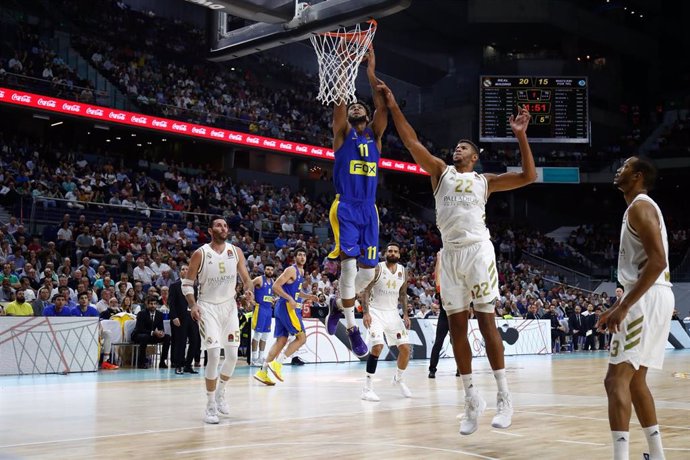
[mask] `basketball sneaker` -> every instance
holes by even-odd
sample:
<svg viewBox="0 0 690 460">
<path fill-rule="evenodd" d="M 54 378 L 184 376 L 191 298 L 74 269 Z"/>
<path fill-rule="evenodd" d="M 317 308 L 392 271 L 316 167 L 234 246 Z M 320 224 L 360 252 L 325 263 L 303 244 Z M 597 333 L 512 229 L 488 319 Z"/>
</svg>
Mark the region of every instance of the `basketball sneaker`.
<svg viewBox="0 0 690 460">
<path fill-rule="evenodd" d="M 218 424 L 219 420 L 217 408 L 215 402 L 211 402 L 213 403 L 208 403 L 205 412 L 204 418 L 204 422 L 208 424 Z"/>
<path fill-rule="evenodd" d="M 224 392 L 222 393 L 216 392 L 215 400 L 217 409 L 217 412 L 224 415 L 229 415 L 230 413 L 230 409 L 228 404 L 226 400 L 225 401 L 225 396 Z"/>
<path fill-rule="evenodd" d="M 272 381 L 269 376 L 267 370 L 265 370 L 259 369 L 254 375 L 254 379 L 255 379 L 266 385 L 271 386 L 275 385 L 275 382 Z"/>
<path fill-rule="evenodd" d="M 410 398 L 412 397 L 412 393 L 404 382 L 402 378 L 398 380 L 396 376 L 395 375 L 392 380 L 392 384 L 393 386 L 397 386 L 400 390 L 401 394 L 406 398 Z"/>
<path fill-rule="evenodd" d="M 362 338 L 358 326 L 354 326 L 348 330 L 348 335 L 352 351 L 357 357 L 361 358 L 365 357 L 368 353 L 368 348 L 366 344 Z"/>
<path fill-rule="evenodd" d="M 362 400 L 376 402 L 380 401 L 380 399 L 377 395 L 373 390 L 374 389 L 370 388 L 365 387 L 362 391 L 361 398 Z"/>
<path fill-rule="evenodd" d="M 119 366 L 113 364 L 107 361 L 103 361 L 101 365 L 101 369 L 106 370 L 114 370 L 119 369 Z"/>
<path fill-rule="evenodd" d="M 512 422 L 513 408 L 510 393 L 506 392 L 497 392 L 497 412 L 492 421 L 492 427 L 497 428 L 505 429 L 511 426 Z"/>
<path fill-rule="evenodd" d="M 465 435 L 469 435 L 475 432 L 478 428 L 478 418 L 482 415 L 486 408 L 487 403 L 479 394 L 475 392 L 474 395 L 465 397 L 465 408 L 464 413 L 461 417 L 460 434 Z"/>
<path fill-rule="evenodd" d="M 342 312 L 342 300 L 332 297 L 329 304 L 329 312 L 325 319 L 327 330 L 330 335 L 334 335 L 336 331 L 341 318 L 345 318 Z"/>
<path fill-rule="evenodd" d="M 278 360 L 274 360 L 269 363 L 268 367 L 276 378 L 280 381 L 283 382 L 284 380 L 282 374 L 282 370 L 283 364 L 277 361 Z"/>
</svg>

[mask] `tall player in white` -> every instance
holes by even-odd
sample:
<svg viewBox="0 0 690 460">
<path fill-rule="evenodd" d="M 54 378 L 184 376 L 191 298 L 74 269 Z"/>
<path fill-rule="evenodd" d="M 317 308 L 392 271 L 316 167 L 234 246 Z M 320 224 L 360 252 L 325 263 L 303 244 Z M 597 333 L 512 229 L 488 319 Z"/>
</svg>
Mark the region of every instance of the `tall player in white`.
<svg viewBox="0 0 690 460">
<path fill-rule="evenodd" d="M 203 421 L 210 424 L 219 424 L 218 413 L 229 415 L 229 407 L 225 399 L 225 386 L 233 373 L 237 362 L 240 339 L 240 331 L 237 305 L 235 300 L 237 276 L 241 276 L 245 295 L 249 302 L 253 301 L 253 284 L 248 272 L 242 250 L 231 244 L 226 242 L 229 233 L 226 221 L 220 217 L 212 219 L 209 231 L 211 242 L 204 245 L 195 251 L 191 258 L 187 275 L 181 282 L 182 291 L 191 307 L 191 317 L 199 323 L 202 347 L 207 350 L 208 358 L 205 374 L 205 381 L 208 401 Z M 218 368 L 220 361 L 220 346 L 224 349 L 225 359 L 219 375 Z M 198 301 L 194 297 L 194 282 L 199 278 Z"/>
<path fill-rule="evenodd" d="M 613 441 L 614 460 L 629 459 L 629 424 L 633 405 L 651 451 L 648 458 L 655 460 L 664 458 L 660 432 L 657 420 L 654 400 L 646 382 L 647 368 L 661 369 L 675 303 L 670 281 L 667 233 L 662 213 L 658 206 L 646 193 L 654 186 L 656 170 L 648 160 L 632 157 L 627 159 L 614 178 L 614 183 L 623 193 L 628 207 L 624 214 L 621 232 L 618 267 L 618 281 L 624 288 L 625 294 L 599 318 L 598 325 L 601 331 L 606 325 L 612 334 L 608 372 L 604 381 L 608 399 L 608 412 Z"/>
<path fill-rule="evenodd" d="M 511 425 L 513 409 L 505 374 L 503 343 L 495 324 L 494 301 L 499 295 L 498 276 L 494 250 L 485 221 L 485 205 L 490 194 L 519 188 L 536 181 L 536 169 L 526 133 L 531 116 L 525 107 L 520 107 L 517 117 L 511 116 L 509 122 L 520 148 L 523 171 L 500 174 L 478 174 L 473 170 L 480 156 L 477 146 L 469 140 L 459 141 L 453 154 L 453 165 L 449 166 L 442 160 L 432 155 L 422 144 L 400 110 L 390 89 L 382 81 L 378 88 L 384 95 L 401 139 L 417 163 L 430 175 L 436 203 L 437 223 L 442 236 L 443 248 L 440 255 L 440 271 L 441 293 L 447 313 L 456 363 L 461 374 L 465 391 L 465 409 L 460 428 L 460 434 L 469 435 L 476 431 L 478 418 L 486 408 L 486 403 L 474 387 L 472 381 L 472 354 L 468 338 L 469 307 L 472 302 L 486 347 L 486 351 L 498 386 L 497 413 L 492 422 L 494 428 L 507 428 Z"/>
<path fill-rule="evenodd" d="M 405 268 L 399 263 L 400 255 L 400 249 L 398 243 L 390 242 L 386 248 L 385 262 L 380 262 L 375 268 L 374 280 L 365 289 L 362 295 L 363 321 L 364 325 L 368 330 L 371 349 L 367 362 L 365 386 L 361 398 L 370 401 L 380 401 L 373 389 L 373 377 L 375 373 L 379 357 L 383 349 L 384 337 L 389 346 L 396 346 L 398 350 L 397 370 L 392 383 L 399 388 L 404 397 L 412 397 L 411 392 L 403 380 L 403 374 L 408 364 L 410 357 L 408 333 L 410 322 L 408 314 L 407 275 Z M 403 318 L 398 313 L 398 303 L 402 304 Z"/>
</svg>

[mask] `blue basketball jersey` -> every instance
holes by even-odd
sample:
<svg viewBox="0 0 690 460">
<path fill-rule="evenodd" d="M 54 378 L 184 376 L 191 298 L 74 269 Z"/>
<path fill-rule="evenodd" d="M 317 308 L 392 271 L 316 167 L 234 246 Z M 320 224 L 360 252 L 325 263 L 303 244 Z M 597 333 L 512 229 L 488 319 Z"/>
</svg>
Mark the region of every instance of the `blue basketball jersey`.
<svg viewBox="0 0 690 460">
<path fill-rule="evenodd" d="M 335 153 L 334 184 L 341 201 L 359 201 L 374 202 L 376 197 L 377 181 L 380 153 L 377 145 L 376 138 L 371 128 L 367 127 L 360 135 L 353 127 L 348 133 L 342 145 Z"/>
<path fill-rule="evenodd" d="M 284 291 L 292 297 L 298 303 L 298 307 L 301 308 L 301 304 L 304 302 L 300 295 L 304 278 L 296 264 L 294 266 L 296 273 L 296 279 L 290 283 L 286 283 L 282 286 Z M 286 306 L 286 300 L 281 297 L 278 302 L 277 306 Z"/>
<path fill-rule="evenodd" d="M 261 308 L 267 307 L 268 309 L 272 308 L 273 298 L 273 292 L 272 290 L 273 282 L 271 279 L 270 281 L 262 274 L 262 282 L 261 286 L 254 289 L 254 296 L 255 300 Z"/>
</svg>

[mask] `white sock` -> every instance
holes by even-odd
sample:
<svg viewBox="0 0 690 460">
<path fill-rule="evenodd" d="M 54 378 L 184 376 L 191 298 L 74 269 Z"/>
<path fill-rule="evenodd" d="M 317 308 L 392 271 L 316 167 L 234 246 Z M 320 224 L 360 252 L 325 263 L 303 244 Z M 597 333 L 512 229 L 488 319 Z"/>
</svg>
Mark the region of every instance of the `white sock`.
<svg viewBox="0 0 690 460">
<path fill-rule="evenodd" d="M 372 389 L 373 387 L 373 378 L 374 374 L 367 373 L 366 375 L 365 384 L 365 388 L 368 389 Z"/>
<path fill-rule="evenodd" d="M 208 391 L 207 389 L 207 400 L 208 404 L 212 404 L 215 403 L 215 390 L 213 391 Z"/>
<path fill-rule="evenodd" d="M 251 354 L 251 361 L 253 362 L 257 361 L 259 355 L 257 351 L 252 351 Z"/>
<path fill-rule="evenodd" d="M 398 381 L 402 380 L 403 372 L 404 374 L 404 369 L 397 368 L 395 376 L 396 381 Z"/>
<path fill-rule="evenodd" d="M 277 359 L 278 362 L 282 364 L 285 360 L 286 360 L 287 356 L 284 351 L 283 352 L 282 350 Z"/>
<path fill-rule="evenodd" d="M 349 329 L 355 326 L 356 326 L 355 319 L 354 307 L 344 307 L 343 309 L 344 317 L 345 315 L 346 325 L 347 329 Z"/>
<path fill-rule="evenodd" d="M 472 378 L 472 374 L 464 374 L 462 375 L 461 376 L 466 396 L 473 396 L 476 392 L 476 390 L 473 385 Z"/>
<path fill-rule="evenodd" d="M 662 445 L 661 434 L 659 429 L 659 425 L 649 426 L 651 427 L 642 428 L 647 441 L 649 449 L 650 459 L 655 460 L 661 460 L 665 459 Z"/>
<path fill-rule="evenodd" d="M 103 362 L 110 362 L 110 353 L 104 353 L 103 356 Z"/>
<path fill-rule="evenodd" d="M 219 396 L 223 396 L 225 392 L 225 388 L 227 383 L 229 380 L 224 380 L 220 377 L 218 380 L 217 390 L 216 388 L 216 394 Z"/>
<path fill-rule="evenodd" d="M 263 371 L 267 371 L 269 362 L 266 360 L 264 360 L 262 364 L 261 369 Z"/>
<path fill-rule="evenodd" d="M 264 352 L 260 350 L 258 353 L 258 361 L 261 362 L 263 361 L 264 357 Z"/>
<path fill-rule="evenodd" d="M 617 431 L 611 431 L 612 438 L 613 442 L 613 460 L 629 460 L 629 432 Z"/>
<path fill-rule="evenodd" d="M 495 377 L 498 389 L 498 392 L 509 392 L 508 387 L 507 380 L 505 374 L 505 369 L 501 369 L 493 371 L 494 377 Z"/>
</svg>

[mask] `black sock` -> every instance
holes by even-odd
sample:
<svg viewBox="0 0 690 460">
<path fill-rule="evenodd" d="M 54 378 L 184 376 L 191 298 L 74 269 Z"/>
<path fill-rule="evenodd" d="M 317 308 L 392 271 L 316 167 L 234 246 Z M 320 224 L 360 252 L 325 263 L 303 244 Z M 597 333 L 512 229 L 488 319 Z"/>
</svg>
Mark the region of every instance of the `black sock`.
<svg viewBox="0 0 690 460">
<path fill-rule="evenodd" d="M 370 353 L 367 360 L 367 365 L 366 369 L 367 373 L 371 374 L 375 373 L 378 361 L 379 356 L 375 356 L 371 353 Z"/>
</svg>

